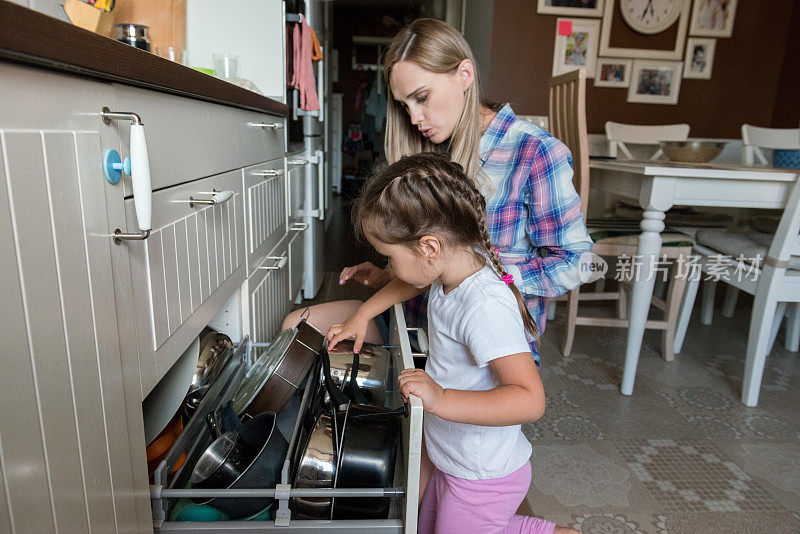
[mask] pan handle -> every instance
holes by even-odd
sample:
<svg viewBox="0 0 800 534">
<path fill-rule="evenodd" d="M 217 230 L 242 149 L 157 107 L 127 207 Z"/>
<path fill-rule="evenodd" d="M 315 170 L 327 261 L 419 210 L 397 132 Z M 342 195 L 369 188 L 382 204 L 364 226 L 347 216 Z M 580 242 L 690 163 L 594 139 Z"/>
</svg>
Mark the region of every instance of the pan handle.
<svg viewBox="0 0 800 534">
<path fill-rule="evenodd" d="M 360 367 L 359 354 L 354 352 L 353 362 L 350 375 L 350 379 L 345 389 L 349 397 L 357 404 L 368 404 L 368 400 L 359 386 L 358 387 L 357 378 L 358 372 Z"/>
<path fill-rule="evenodd" d="M 336 387 L 331 376 L 331 372 L 329 355 L 327 350 L 328 342 L 327 337 L 323 343 L 322 347 L 320 348 L 319 355 L 322 363 L 323 371 L 323 377 L 326 389 L 331 399 L 332 404 L 339 410 L 344 410 L 349 402 L 349 398 L 341 391 Z"/>
</svg>

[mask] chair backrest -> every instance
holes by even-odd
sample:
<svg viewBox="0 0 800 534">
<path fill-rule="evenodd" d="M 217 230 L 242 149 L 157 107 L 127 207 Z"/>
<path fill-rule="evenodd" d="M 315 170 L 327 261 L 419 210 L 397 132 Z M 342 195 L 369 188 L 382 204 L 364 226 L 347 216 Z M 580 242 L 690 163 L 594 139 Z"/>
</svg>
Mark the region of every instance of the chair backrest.
<svg viewBox="0 0 800 534">
<path fill-rule="evenodd" d="M 585 215 L 588 208 L 589 180 L 589 160 L 588 137 L 586 122 L 586 104 L 585 100 L 586 73 L 584 67 L 550 79 L 549 95 L 549 122 L 551 134 L 563 142 L 570 150 L 572 155 L 574 172 L 573 181 L 581 200 L 581 210 Z"/>
<path fill-rule="evenodd" d="M 609 121 L 605 123 L 606 134 L 610 144 L 610 152 L 612 156 L 617 157 L 620 150 L 627 159 L 636 159 L 625 143 L 651 145 L 658 145 L 663 141 L 683 141 L 687 140 L 690 128 L 689 124 L 647 125 L 635 125 L 619 123 Z M 662 156 L 663 152 L 660 147 L 650 156 L 650 160 L 655 160 Z"/>
<path fill-rule="evenodd" d="M 769 163 L 764 152 L 760 149 L 800 149 L 800 129 L 782 129 L 758 127 L 747 124 L 743 124 L 741 128 L 742 133 L 743 151 L 743 163 L 746 165 L 755 165 L 757 160 L 762 164 L 766 165 Z"/>
</svg>

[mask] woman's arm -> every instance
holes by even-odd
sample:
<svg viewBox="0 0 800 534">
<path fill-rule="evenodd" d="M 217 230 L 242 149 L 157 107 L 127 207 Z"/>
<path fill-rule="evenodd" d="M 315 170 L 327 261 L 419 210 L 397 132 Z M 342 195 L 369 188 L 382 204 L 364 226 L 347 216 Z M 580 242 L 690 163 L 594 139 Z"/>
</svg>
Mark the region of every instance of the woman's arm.
<svg viewBox="0 0 800 534">
<path fill-rule="evenodd" d="M 572 161 L 569 148 L 553 136 L 538 140 L 536 148 L 531 147 L 532 163 L 527 185 L 530 190 L 527 203 L 528 217 L 526 223 L 526 231 L 532 243 L 543 253 L 543 257 L 536 255 L 525 263 L 505 265 L 521 292 L 542 296 L 558 296 L 581 284 L 578 274 L 578 263 L 581 254 L 590 250 L 592 246 L 581 210 L 581 200 L 572 183 L 573 176 Z M 506 256 L 501 252 L 501 261 L 514 254 Z"/>
<path fill-rule="evenodd" d="M 490 364 L 498 379 L 499 385 L 493 389 L 482 391 L 470 391 L 441 388 L 424 370 L 414 369 L 405 370 L 400 374 L 399 381 L 401 393 L 405 401 L 410 394 L 421 398 L 425 410 L 443 419 L 455 422 L 487 426 L 505 426 L 528 423 L 537 420 L 543 415 L 545 407 L 545 398 L 542 384 L 533 359 L 530 353 L 519 353 L 490 360 Z"/>
</svg>

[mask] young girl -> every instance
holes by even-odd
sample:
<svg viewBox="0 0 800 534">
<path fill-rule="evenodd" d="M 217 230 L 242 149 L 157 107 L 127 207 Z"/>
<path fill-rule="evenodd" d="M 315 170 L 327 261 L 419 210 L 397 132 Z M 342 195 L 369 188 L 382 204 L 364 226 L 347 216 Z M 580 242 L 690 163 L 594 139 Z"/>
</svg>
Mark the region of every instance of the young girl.
<svg viewBox="0 0 800 534">
<path fill-rule="evenodd" d="M 420 510 L 419 533 L 526 532 L 535 533 L 576 532 L 537 518 L 514 515 L 531 484 L 530 456 L 532 448 L 519 425 L 540 419 L 545 409 L 544 391 L 527 341 L 538 337 L 538 330 L 513 279 L 498 258 L 486 226 L 485 199 L 459 165 L 434 153 L 422 153 L 399 160 L 368 181 L 354 208 L 353 218 L 357 233 L 366 238 L 379 253 L 387 257 L 395 278 L 359 307 L 345 323 L 332 325 L 327 334 L 331 348 L 344 338 L 355 337 L 354 351 L 360 350 L 371 319 L 393 305 L 429 291 L 428 315 L 429 356 L 425 370 L 404 370 L 399 377 L 400 392 L 406 401 L 411 394 L 420 398 L 425 409 L 422 490 L 424 494 Z"/>
<path fill-rule="evenodd" d="M 388 163 L 394 163 L 404 156 L 426 151 L 446 152 L 465 169 L 467 176 L 479 185 L 486 201 L 486 221 L 491 240 L 499 250 L 499 260 L 512 275 L 540 332 L 544 332 L 546 318 L 544 297 L 556 297 L 579 285 L 578 260 L 592 246 L 580 210 L 580 199 L 573 186 L 570 152 L 564 144 L 533 124 L 517 119 L 510 105 L 496 106 L 482 98 L 472 51 L 462 35 L 447 23 L 434 19 L 417 19 L 395 36 L 383 60 L 388 95 L 385 152 Z M 308 320 L 322 331 L 357 310 L 361 301 L 336 301 L 313 306 Z M 377 290 L 393 278 L 392 270 L 365 263 L 342 270 L 340 284 L 352 279 Z M 409 326 L 425 326 L 425 294 L 405 304 L 406 316 Z M 381 337 L 374 321 L 370 321 L 365 340 L 380 343 Z M 299 323 L 301 309 L 284 320 L 284 329 Z M 539 360 L 538 345 L 533 340 L 529 346 L 535 360 Z"/>
</svg>

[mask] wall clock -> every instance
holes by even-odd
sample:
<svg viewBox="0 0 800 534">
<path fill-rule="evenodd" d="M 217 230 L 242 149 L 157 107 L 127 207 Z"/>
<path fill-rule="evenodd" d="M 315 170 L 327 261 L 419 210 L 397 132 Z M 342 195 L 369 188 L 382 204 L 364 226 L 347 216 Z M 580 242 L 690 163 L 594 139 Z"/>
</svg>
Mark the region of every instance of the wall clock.
<svg viewBox="0 0 800 534">
<path fill-rule="evenodd" d="M 654 34 L 665 30 L 671 26 L 681 15 L 684 4 L 681 0 L 620 0 L 620 8 L 623 18 L 630 27 L 638 32 L 645 34 Z"/>
</svg>

